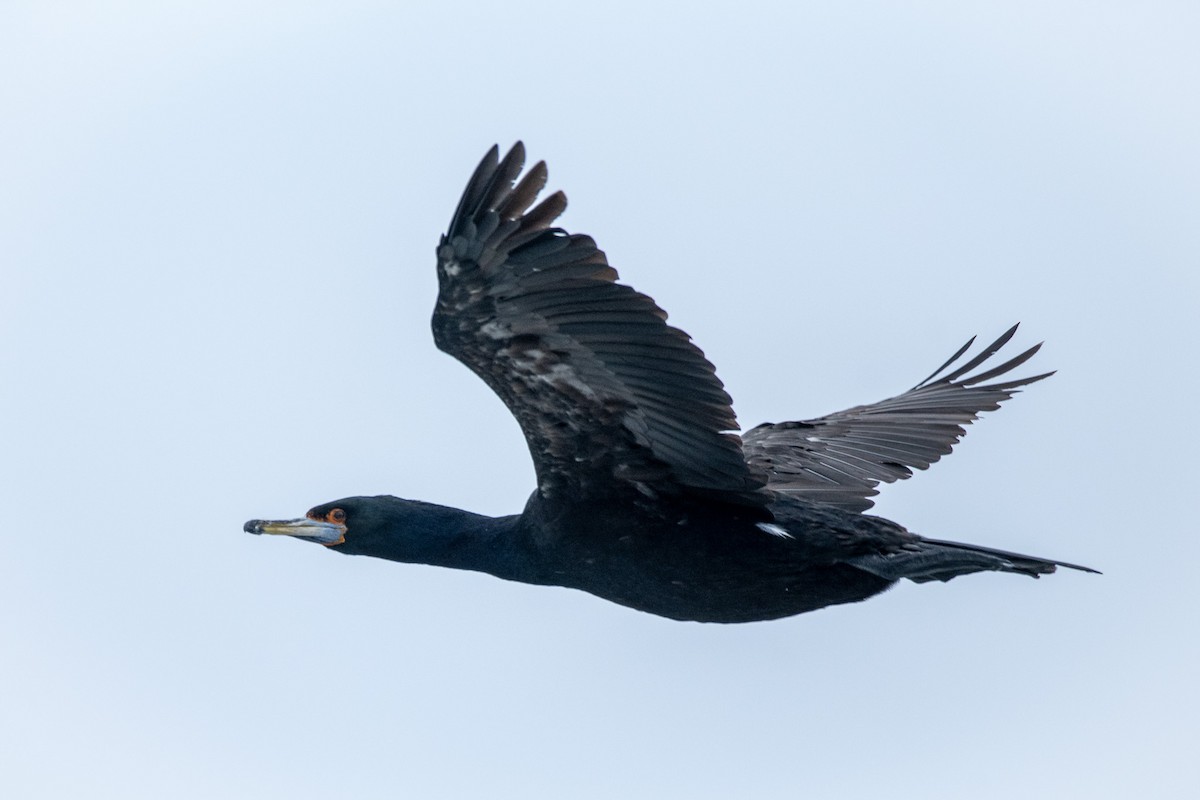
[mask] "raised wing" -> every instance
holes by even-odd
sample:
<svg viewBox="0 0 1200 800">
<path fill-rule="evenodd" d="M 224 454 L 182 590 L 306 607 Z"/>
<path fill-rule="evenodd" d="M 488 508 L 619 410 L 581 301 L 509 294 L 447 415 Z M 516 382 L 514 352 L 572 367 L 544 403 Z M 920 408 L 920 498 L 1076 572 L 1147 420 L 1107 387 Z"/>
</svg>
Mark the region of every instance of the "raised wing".
<svg viewBox="0 0 1200 800">
<path fill-rule="evenodd" d="M 1050 376 L 1052 372 L 1022 379 L 991 383 L 985 382 L 1006 374 L 1031 358 L 1041 347 L 1040 343 L 990 370 L 967 376 L 1009 342 L 1016 330 L 1016 324 L 979 354 L 945 374 L 975 342 L 974 336 L 928 378 L 909 391 L 874 404 L 859 406 L 814 420 L 763 424 L 743 434 L 745 457 L 751 465 L 767 472 L 769 489 L 857 512 L 871 508 L 878 484 L 911 477 L 913 469 L 925 469 L 949 453 L 965 432 L 965 428 L 983 412 L 994 410 L 1021 388 Z"/>
<path fill-rule="evenodd" d="M 530 210 L 547 179 L 546 165 L 540 161 L 516 183 L 524 161 L 524 146 L 518 142 L 501 161 L 494 146 L 473 174 L 437 251 L 440 290 L 432 322 L 436 345 L 465 364 L 492 388 L 518 420 L 529 446 L 543 497 L 579 501 L 635 491 L 652 496 L 695 489 L 721 494 L 732 501 L 759 506 L 769 498 L 758 490 L 766 480 L 753 474 L 743 458 L 731 402 L 713 368 L 685 333 L 665 323 L 667 315 L 649 297 L 615 281 L 618 276 L 591 238 L 550 226 L 566 207 L 565 195 L 557 191 Z"/>
</svg>

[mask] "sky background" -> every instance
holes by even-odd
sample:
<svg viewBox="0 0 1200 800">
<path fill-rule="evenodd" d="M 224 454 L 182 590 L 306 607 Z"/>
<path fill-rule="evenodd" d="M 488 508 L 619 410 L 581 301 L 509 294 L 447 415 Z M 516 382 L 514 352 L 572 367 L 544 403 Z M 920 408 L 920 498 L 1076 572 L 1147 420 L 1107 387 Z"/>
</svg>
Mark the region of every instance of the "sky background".
<svg viewBox="0 0 1200 800">
<path fill-rule="evenodd" d="M 0 510 L 0 795 L 26 798 L 762 797 L 1105 798 L 1190 796 L 1200 781 L 1195 490 L 1197 347 L 1200 342 L 1200 13 L 1194 3 L 1012 2 L 617 4 L 6 2 L 0 5 Z M 627 281 L 656 298 L 716 363 L 744 424 L 811 417 L 894 394 L 918 382 L 971 334 L 992 337 L 1021 320 L 1016 346 L 1048 342 L 1029 370 L 1060 370 L 975 427 L 950 460 L 884 492 L 875 510 L 919 532 L 1094 565 L 1106 574 L 980 575 L 936 585 L 904 584 L 871 601 L 764 624 L 720 626 L 668 622 L 570 591 L 510 584 L 482 575 L 338 556 L 309 543 L 244 535 L 245 519 L 291 517 L 343 495 L 389 493 L 495 514 L 518 512 L 534 481 L 519 427 L 480 381 L 433 346 L 434 246 L 483 151 L 521 138 L 572 202 L 562 224 L 594 236 Z"/>
</svg>

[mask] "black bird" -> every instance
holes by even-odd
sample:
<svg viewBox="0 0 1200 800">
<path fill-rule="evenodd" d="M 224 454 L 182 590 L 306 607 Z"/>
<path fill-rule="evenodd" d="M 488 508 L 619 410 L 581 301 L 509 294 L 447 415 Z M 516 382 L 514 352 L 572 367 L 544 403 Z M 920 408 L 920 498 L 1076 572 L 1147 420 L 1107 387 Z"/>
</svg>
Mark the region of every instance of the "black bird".
<svg viewBox="0 0 1200 800">
<path fill-rule="evenodd" d="M 481 377 L 515 414 L 532 453 L 538 484 L 521 514 L 496 518 L 393 496 L 353 497 L 318 505 L 297 521 L 248 521 L 245 531 L 307 538 L 338 552 L 486 572 L 510 580 L 580 589 L 625 606 L 674 619 L 732 623 L 773 619 L 871 597 L 903 578 L 922 583 L 982 571 L 1014 572 L 1037 577 L 1063 566 L 1094 573 L 1087 567 L 965 544 L 923 538 L 886 519 L 865 515 L 878 484 L 908 477 L 949 453 L 972 420 L 1051 372 L 1017 380 L 1006 376 L 1037 353 L 1039 344 L 994 367 L 987 361 L 1010 340 L 1016 325 L 973 357 L 965 358 L 973 338 L 927 379 L 902 395 L 814 420 L 762 424 L 739 436 L 730 398 L 702 353 L 650 298 L 623 284 L 593 239 L 552 226 L 567 204 L 560 191 L 534 205 L 548 177 L 542 161 L 521 177 L 525 148 L 518 142 L 502 160 L 494 146 L 475 170 L 436 250 L 439 291 L 432 322 L 435 343 Z"/>
</svg>

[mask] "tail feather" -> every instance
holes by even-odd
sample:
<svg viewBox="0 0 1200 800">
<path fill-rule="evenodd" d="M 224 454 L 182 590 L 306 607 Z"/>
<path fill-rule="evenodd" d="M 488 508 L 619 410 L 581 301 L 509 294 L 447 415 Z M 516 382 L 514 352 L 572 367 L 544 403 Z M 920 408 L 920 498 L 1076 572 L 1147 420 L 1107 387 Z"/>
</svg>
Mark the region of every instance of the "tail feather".
<svg viewBox="0 0 1200 800">
<path fill-rule="evenodd" d="M 904 578 L 920 583 L 936 580 L 945 582 L 961 575 L 984 571 L 997 571 L 1024 574 L 1036 578 L 1043 574 L 1054 573 L 1059 566 L 1099 575 L 1097 570 L 1085 566 L 957 542 L 927 539 L 921 539 L 902 550 L 887 554 L 874 554 L 851 559 L 849 563 L 878 576 L 892 580 Z"/>
</svg>

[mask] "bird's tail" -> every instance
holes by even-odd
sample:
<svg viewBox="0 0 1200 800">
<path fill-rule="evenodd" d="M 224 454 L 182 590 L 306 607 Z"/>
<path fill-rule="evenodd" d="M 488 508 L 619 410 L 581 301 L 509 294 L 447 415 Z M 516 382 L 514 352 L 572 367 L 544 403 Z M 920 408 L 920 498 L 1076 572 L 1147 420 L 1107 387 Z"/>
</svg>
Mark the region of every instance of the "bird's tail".
<svg viewBox="0 0 1200 800">
<path fill-rule="evenodd" d="M 848 562 L 871 573 L 890 580 L 905 578 L 920 583 L 936 580 L 948 581 L 961 575 L 984 571 L 998 571 L 1024 574 L 1036 578 L 1043 574 L 1054 573 L 1059 566 L 1086 572 L 1099 574 L 1097 570 L 1080 565 L 962 543 L 922 538 L 897 552 L 886 554 L 873 554 L 852 559 Z"/>
</svg>

